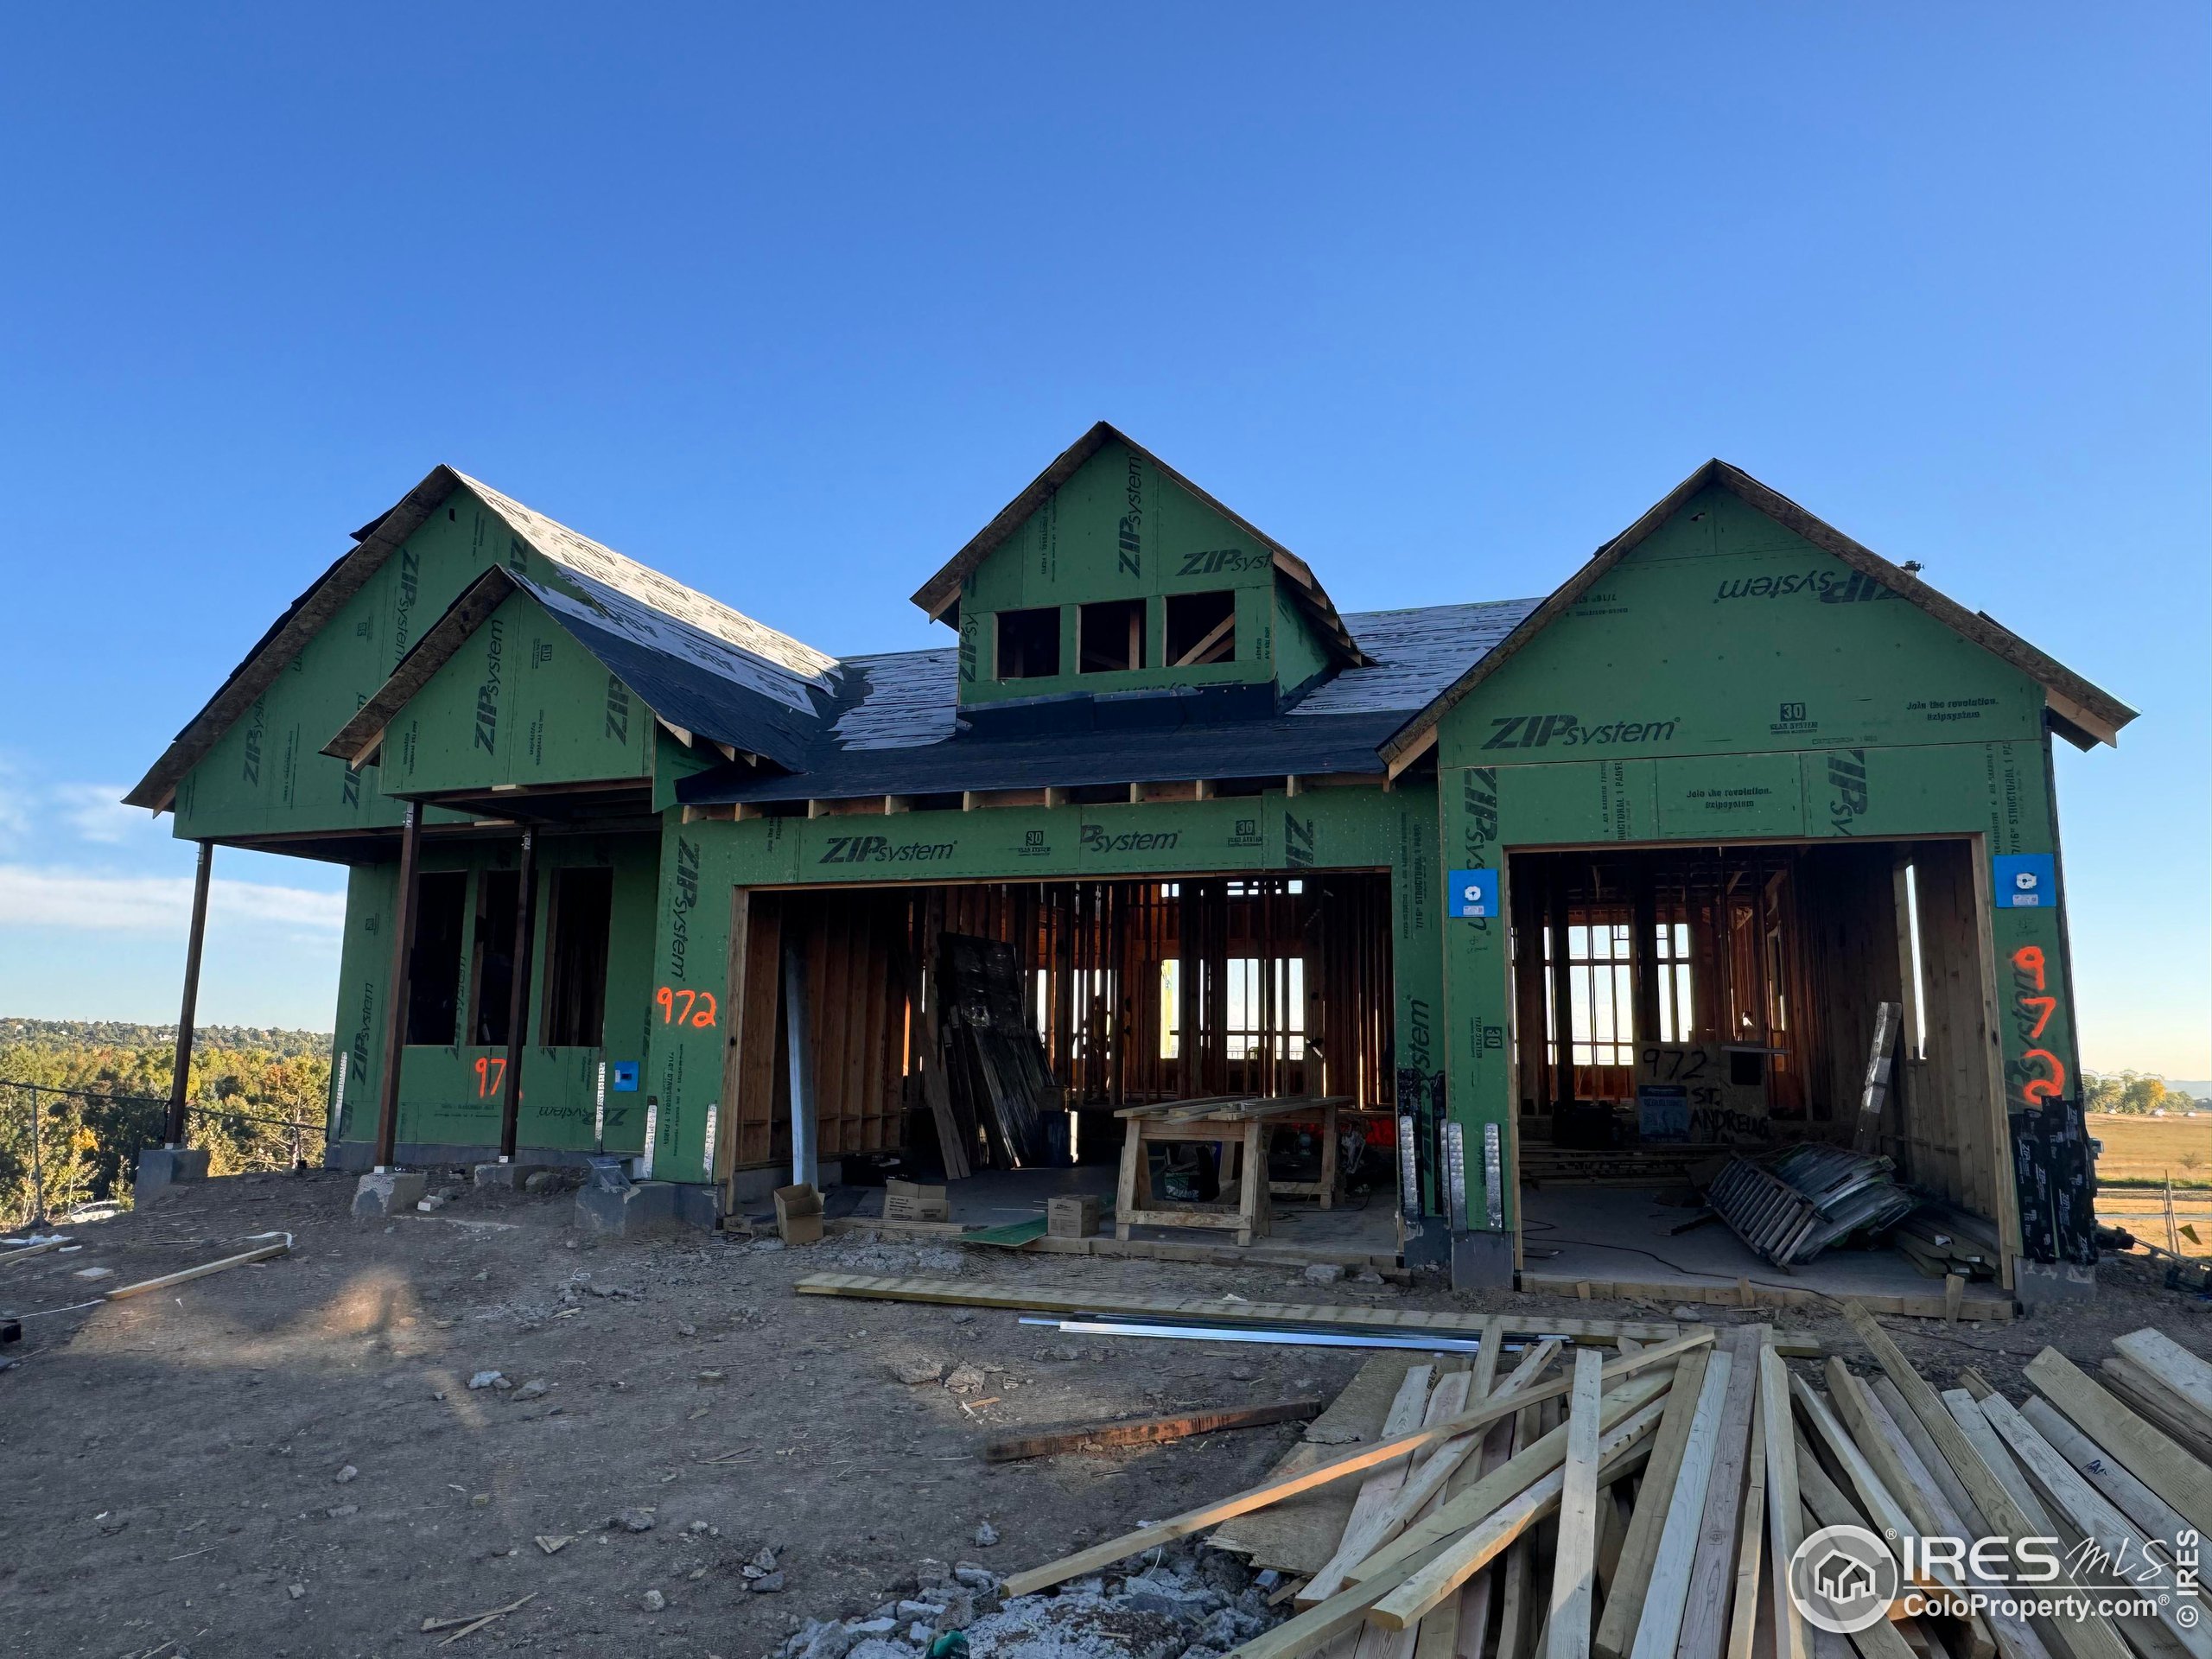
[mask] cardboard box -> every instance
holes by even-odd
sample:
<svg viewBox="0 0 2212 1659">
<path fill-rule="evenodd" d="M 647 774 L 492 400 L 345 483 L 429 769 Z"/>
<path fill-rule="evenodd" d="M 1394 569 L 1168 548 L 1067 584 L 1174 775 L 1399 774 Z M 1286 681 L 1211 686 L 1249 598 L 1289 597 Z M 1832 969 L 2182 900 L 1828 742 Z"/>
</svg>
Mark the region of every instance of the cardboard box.
<svg viewBox="0 0 2212 1659">
<path fill-rule="evenodd" d="M 883 1213 L 885 1219 L 939 1222 L 950 1220 L 950 1204 L 944 1185 L 927 1185 L 895 1179 L 886 1182 Z"/>
<path fill-rule="evenodd" d="M 1047 1207 L 1047 1230 L 1050 1236 L 1071 1238 L 1090 1237 L 1098 1233 L 1102 1211 L 1101 1200 L 1096 1195 L 1070 1195 L 1050 1198 Z"/>
<path fill-rule="evenodd" d="M 817 1243 L 823 1236 L 823 1206 L 820 1195 L 810 1184 L 800 1184 L 776 1188 L 772 1193 L 779 1235 L 786 1244 L 794 1245 Z"/>
</svg>

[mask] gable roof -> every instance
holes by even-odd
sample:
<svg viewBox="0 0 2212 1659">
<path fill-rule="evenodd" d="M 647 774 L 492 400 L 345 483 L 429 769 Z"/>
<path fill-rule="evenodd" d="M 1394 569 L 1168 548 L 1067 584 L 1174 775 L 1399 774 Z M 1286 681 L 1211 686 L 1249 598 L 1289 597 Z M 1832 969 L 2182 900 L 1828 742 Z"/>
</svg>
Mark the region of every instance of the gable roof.
<svg viewBox="0 0 2212 1659">
<path fill-rule="evenodd" d="M 1284 546 L 1105 421 L 1096 423 L 1057 458 L 912 596 L 932 620 L 941 620 L 957 607 L 963 581 L 1018 530 L 1029 517 L 1109 442 L 1118 442 L 1173 484 L 1231 523 L 1268 550 L 1274 568 L 1327 643 L 1348 664 L 1363 665 L 1369 659 L 1309 567 Z"/>
<path fill-rule="evenodd" d="M 171 804 L 177 784 L 252 704 L 307 644 L 457 488 L 469 489 L 516 536 L 613 612 L 649 613 L 747 653 L 798 679 L 826 690 L 834 679 L 836 660 L 575 532 L 442 463 L 380 517 L 354 534 L 357 545 L 332 563 L 262 637 L 124 801 L 159 811 Z"/>
<path fill-rule="evenodd" d="M 359 766 L 379 745 L 389 723 L 510 596 L 524 593 L 671 728 L 765 757 L 782 767 L 799 765 L 834 689 L 829 676 L 804 677 L 588 576 L 569 572 L 582 594 L 572 595 L 499 565 L 478 577 L 411 648 L 385 683 L 321 752 Z"/>
<path fill-rule="evenodd" d="M 2044 686 L 2053 728 L 2084 750 L 2100 741 L 2115 744 L 2118 729 L 2136 717 L 2137 711 L 2050 657 L 1982 612 L 1972 612 L 1741 470 L 1717 457 L 1701 466 L 1617 537 L 1600 546 L 1586 563 L 1526 616 L 1505 639 L 1470 667 L 1382 744 L 1381 752 L 1394 777 L 1427 749 L 1443 715 L 1494 673 L 1694 497 L 1708 487 L 1722 487 L 1789 531 L 1910 602 L 1966 639 L 1987 650 Z"/>
</svg>

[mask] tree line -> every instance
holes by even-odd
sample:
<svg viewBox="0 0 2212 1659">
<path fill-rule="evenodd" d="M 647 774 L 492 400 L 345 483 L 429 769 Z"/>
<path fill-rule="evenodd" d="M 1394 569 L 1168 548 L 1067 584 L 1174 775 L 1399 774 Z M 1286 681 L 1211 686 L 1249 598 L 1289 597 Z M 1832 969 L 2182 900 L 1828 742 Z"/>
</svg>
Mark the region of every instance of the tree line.
<svg viewBox="0 0 2212 1659">
<path fill-rule="evenodd" d="M 128 1200 L 138 1150 L 161 1142 L 174 1068 L 175 1027 L 106 1022 L 53 1021 L 0 1018 L 0 1225 L 19 1226 L 30 1217 L 38 1188 L 49 1217 L 82 1204 Z M 328 1102 L 331 1037 L 327 1033 L 270 1028 L 208 1027 L 196 1030 L 186 1098 L 194 1106 L 189 1143 L 209 1150 L 211 1173 L 224 1174 L 321 1163 Z"/>
<path fill-rule="evenodd" d="M 2212 1102 L 2193 1096 L 2156 1076 L 2125 1071 L 2115 1073 L 2084 1073 L 2084 1106 L 2088 1112 L 2143 1115 L 2162 1110 L 2170 1114 L 2212 1109 Z"/>
</svg>

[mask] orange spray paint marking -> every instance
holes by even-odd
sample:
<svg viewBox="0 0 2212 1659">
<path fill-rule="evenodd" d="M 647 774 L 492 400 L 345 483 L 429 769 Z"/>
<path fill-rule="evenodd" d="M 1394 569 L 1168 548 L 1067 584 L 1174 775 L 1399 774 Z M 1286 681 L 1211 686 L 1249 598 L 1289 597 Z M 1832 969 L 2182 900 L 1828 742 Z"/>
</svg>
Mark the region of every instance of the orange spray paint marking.
<svg viewBox="0 0 2212 1659">
<path fill-rule="evenodd" d="M 2031 975 L 2034 989 L 2039 993 L 2045 990 L 2045 958 L 2041 947 L 2031 944 L 2021 947 L 2013 953 L 2011 959 L 2016 969 L 2026 975 Z"/>
<path fill-rule="evenodd" d="M 2029 1040 L 2040 1039 L 2057 1006 L 2057 998 L 2048 996 L 2022 996 L 2017 1000 L 2023 1008 L 2041 1011 L 2028 1034 Z"/>
</svg>

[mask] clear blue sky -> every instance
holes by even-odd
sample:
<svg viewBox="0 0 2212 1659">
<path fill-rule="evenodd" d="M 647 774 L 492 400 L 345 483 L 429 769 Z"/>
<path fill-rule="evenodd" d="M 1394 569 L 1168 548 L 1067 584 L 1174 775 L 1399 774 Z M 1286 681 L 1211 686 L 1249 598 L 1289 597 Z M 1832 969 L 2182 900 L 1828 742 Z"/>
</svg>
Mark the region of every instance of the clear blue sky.
<svg viewBox="0 0 2212 1659">
<path fill-rule="evenodd" d="M 442 460 L 825 649 L 899 649 L 932 637 L 905 596 L 1090 421 L 1109 417 L 1303 554 L 1347 609 L 1541 593 L 1708 454 L 1731 459 L 2144 709 L 2118 750 L 2058 760 L 2088 1063 L 2212 1077 L 2208 693 L 2208 118 L 2212 12 L 2183 4 L 1398 6 L 1395 7 L 41 7 L 0 22 L 0 448 L 7 623 L 0 689 L 0 1013 L 173 1018 L 188 855 L 112 801 L 353 528 Z M 225 853 L 202 1007 L 210 1020 L 328 1027 L 335 984 L 334 871 Z"/>
</svg>

